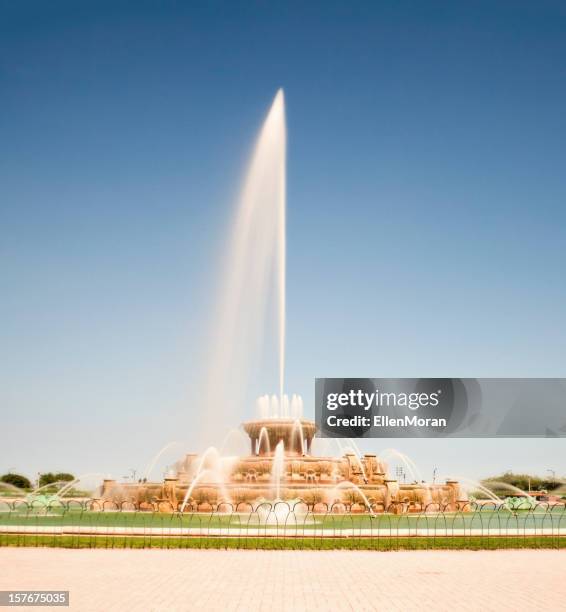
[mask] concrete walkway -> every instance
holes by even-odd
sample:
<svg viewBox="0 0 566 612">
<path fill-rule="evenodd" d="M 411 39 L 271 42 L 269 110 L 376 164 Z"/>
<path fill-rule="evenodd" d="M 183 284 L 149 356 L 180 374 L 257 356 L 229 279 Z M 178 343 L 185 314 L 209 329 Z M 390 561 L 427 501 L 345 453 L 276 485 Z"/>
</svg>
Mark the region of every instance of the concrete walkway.
<svg viewBox="0 0 566 612">
<path fill-rule="evenodd" d="M 497 551 L 422 551 L 400 552 L 346 551 L 89 550 L 0 548 L 0 590 L 32 589 L 70 590 L 71 610 L 116 611 L 142 610 L 165 611 L 205 610 L 209 611 L 336 610 L 362 611 L 367 610 L 538 610 L 563 609 L 566 605 L 566 551 L 537 550 Z M 66 608 L 28 608 L 33 610 Z"/>
</svg>

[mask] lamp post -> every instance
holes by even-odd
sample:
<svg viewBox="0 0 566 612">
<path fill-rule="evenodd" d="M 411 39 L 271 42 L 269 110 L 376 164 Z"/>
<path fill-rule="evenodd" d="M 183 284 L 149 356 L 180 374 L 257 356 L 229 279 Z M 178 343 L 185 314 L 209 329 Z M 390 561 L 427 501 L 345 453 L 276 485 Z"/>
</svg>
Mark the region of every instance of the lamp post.
<svg viewBox="0 0 566 612">
<path fill-rule="evenodd" d="M 437 473 L 438 469 L 437 467 L 434 467 L 433 472 L 433 481 L 432 479 L 433 484 L 435 484 L 436 478 Z"/>
<path fill-rule="evenodd" d="M 547 469 L 547 473 L 548 472 L 552 474 L 552 478 L 553 488 L 555 487 L 556 481 L 556 474 L 555 470 L 551 469 Z"/>
</svg>

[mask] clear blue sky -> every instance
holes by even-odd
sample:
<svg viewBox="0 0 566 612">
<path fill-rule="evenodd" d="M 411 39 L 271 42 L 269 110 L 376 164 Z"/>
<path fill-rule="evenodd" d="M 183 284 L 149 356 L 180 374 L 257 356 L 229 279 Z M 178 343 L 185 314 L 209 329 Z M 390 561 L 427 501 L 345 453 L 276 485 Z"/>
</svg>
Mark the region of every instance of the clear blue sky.
<svg viewBox="0 0 566 612">
<path fill-rule="evenodd" d="M 194 424 L 199 417 L 197 367 L 206 354 L 201 335 L 227 225 L 254 136 L 278 86 L 285 87 L 288 115 L 288 391 L 302 393 L 311 415 L 315 376 L 565 376 L 566 333 L 566 205 L 566 7 L 563 2 L 118 2 L 1 2 L 0 9 L 0 411 L 2 430 L 0 469 L 98 471 L 120 475 L 131 467 L 141 468 L 161 445 L 178 438 L 188 450 L 204 448 Z M 395 444 L 414 458 L 428 478 L 437 464 L 440 474 L 483 476 L 506 469 L 566 472 L 565 440 L 404 441 Z M 234 426 L 250 414 L 234 413 Z"/>
</svg>

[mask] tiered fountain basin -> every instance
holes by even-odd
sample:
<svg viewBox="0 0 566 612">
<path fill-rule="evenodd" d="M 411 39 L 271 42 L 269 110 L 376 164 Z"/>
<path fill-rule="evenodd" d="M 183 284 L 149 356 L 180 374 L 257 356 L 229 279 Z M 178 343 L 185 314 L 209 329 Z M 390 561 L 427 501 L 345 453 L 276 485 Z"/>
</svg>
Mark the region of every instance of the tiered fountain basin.
<svg viewBox="0 0 566 612">
<path fill-rule="evenodd" d="M 122 506 L 129 502 L 141 508 L 158 509 L 168 512 L 254 511 L 261 503 L 292 502 L 302 501 L 314 512 L 385 512 L 404 513 L 430 511 L 451 511 L 464 510 L 470 505 L 462 494 L 458 482 L 449 480 L 442 484 L 402 483 L 387 476 L 387 466 L 374 454 L 357 455 L 353 452 L 346 452 L 341 456 L 315 456 L 311 454 L 312 443 L 316 430 L 315 422 L 305 419 L 279 418 L 265 418 L 244 423 L 243 428 L 250 438 L 250 455 L 237 457 L 223 457 L 212 447 L 202 455 L 188 454 L 176 464 L 176 469 L 161 482 L 119 483 L 111 479 L 104 480 L 101 497 L 101 507 L 109 501 Z"/>
</svg>

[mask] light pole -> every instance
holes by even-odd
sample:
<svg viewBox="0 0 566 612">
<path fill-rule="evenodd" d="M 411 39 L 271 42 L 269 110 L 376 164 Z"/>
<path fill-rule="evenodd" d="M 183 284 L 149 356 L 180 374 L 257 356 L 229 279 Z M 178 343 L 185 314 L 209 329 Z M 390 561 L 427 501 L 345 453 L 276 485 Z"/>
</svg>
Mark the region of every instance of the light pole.
<svg viewBox="0 0 566 612">
<path fill-rule="evenodd" d="M 434 467 L 433 472 L 433 481 L 432 479 L 433 484 L 435 484 L 436 478 L 437 473 L 438 469 L 437 467 Z"/>
<path fill-rule="evenodd" d="M 547 473 L 548 472 L 552 474 L 552 478 L 553 488 L 555 487 L 556 481 L 556 474 L 555 470 L 551 469 L 547 469 Z"/>
</svg>

